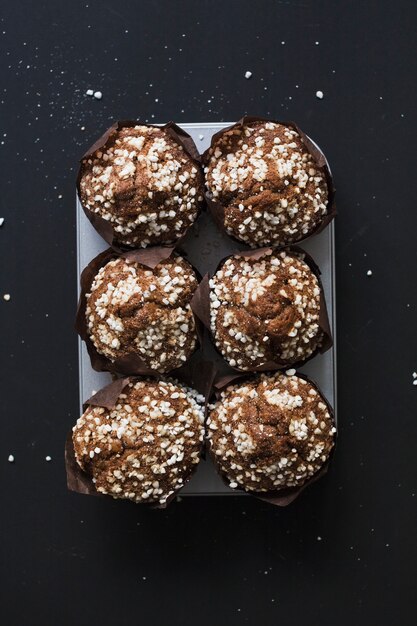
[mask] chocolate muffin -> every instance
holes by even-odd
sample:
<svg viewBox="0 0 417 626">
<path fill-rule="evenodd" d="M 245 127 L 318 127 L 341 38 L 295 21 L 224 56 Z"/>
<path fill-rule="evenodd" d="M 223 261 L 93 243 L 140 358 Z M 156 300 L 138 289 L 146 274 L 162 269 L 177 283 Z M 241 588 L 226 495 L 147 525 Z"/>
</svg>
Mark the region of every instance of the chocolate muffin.
<svg viewBox="0 0 417 626">
<path fill-rule="evenodd" d="M 327 461 L 335 442 L 336 429 L 326 401 L 311 383 L 295 374 L 295 370 L 288 370 L 286 374 L 260 375 L 246 382 L 229 386 L 221 393 L 221 397 L 211 409 L 207 422 L 210 447 L 220 470 L 229 482 L 231 488 L 240 488 L 250 492 L 272 492 L 303 485 L 320 470 Z"/>
<path fill-rule="evenodd" d="M 73 428 L 73 442 L 75 457 L 78 464 L 92 479 L 98 492 L 117 498 L 123 498 L 138 502 L 165 504 L 170 496 L 183 487 L 200 458 L 204 432 L 203 397 L 174 381 L 132 380 L 119 396 L 115 407 L 111 409 L 90 405 Z"/>
<path fill-rule="evenodd" d="M 320 306 L 320 287 L 317 277 L 300 255 L 288 251 L 274 252 L 266 250 L 262 257 L 253 258 L 236 255 L 228 258 L 210 281 L 210 308 L 211 330 L 216 346 L 231 366 L 244 371 L 255 369 L 267 363 L 274 362 L 285 366 L 306 360 L 320 348 L 324 338 L 323 332 L 319 324 Z"/>
<path fill-rule="evenodd" d="M 303 240 L 317 229 L 327 214 L 328 204 L 328 189 L 324 168 L 319 166 L 296 130 L 283 124 L 261 121 L 256 121 L 233 127 L 220 135 L 204 156 L 206 182 L 210 199 L 221 204 L 224 212 L 223 223 L 228 234 L 253 247 L 272 245 L 283 245 Z"/>
<path fill-rule="evenodd" d="M 141 264 L 121 257 L 110 261 L 99 270 L 92 283 L 90 293 L 86 294 L 86 318 L 88 334 L 98 352 L 113 362 L 130 354 L 137 354 L 147 367 L 162 372 L 170 371 L 184 364 L 196 347 L 197 341 L 196 325 L 190 305 L 190 301 L 198 284 L 197 278 L 191 265 L 179 256 L 161 261 L 153 270 Z"/>
<path fill-rule="evenodd" d="M 203 199 L 202 190 L 202 175 L 197 165 L 186 151 L 165 129 L 142 125 L 120 127 L 111 133 L 104 146 L 82 160 L 79 183 L 80 200 L 87 211 L 100 216 L 112 225 L 115 243 L 133 247 L 144 247 L 157 244 L 173 243 L 183 236 L 196 219 Z"/>
</svg>

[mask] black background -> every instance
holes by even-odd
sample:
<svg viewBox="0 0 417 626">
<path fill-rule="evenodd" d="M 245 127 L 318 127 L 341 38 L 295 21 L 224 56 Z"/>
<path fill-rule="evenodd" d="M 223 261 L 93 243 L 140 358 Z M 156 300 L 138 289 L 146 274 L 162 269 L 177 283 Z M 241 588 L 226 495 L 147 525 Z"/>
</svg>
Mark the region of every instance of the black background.
<svg viewBox="0 0 417 626">
<path fill-rule="evenodd" d="M 233 624 L 412 625 L 415 619 L 417 489 L 416 480 L 417 390 L 411 374 L 417 369 L 416 294 L 415 112 L 416 90 L 415 2 L 282 1 L 82 2 L 8 0 L 2 3 L 0 123 L 1 186 L 0 293 L 11 293 L 11 301 L 0 300 L 2 373 L 0 458 L 1 480 L 1 622 L 15 626 L 107 624 Z M 277 509 L 249 498 L 183 499 L 162 513 L 121 502 L 67 493 L 62 452 L 66 433 L 78 416 L 77 341 L 73 326 L 76 292 L 74 180 L 78 157 L 114 119 L 141 118 L 148 121 L 232 121 L 245 113 L 293 119 L 322 146 L 331 164 L 337 188 L 337 288 L 340 439 L 334 465 L 328 475 L 287 509 Z M 101 102 L 85 95 L 88 88 L 104 92 Z M 323 101 L 316 98 L 316 90 L 324 91 Z M 6 462 L 12 452 L 16 463 Z"/>
</svg>

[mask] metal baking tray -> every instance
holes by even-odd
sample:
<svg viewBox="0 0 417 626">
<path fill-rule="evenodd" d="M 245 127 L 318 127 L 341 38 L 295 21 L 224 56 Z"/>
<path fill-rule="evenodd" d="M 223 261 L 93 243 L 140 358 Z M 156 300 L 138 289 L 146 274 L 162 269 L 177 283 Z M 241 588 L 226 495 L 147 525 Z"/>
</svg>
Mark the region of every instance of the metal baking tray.
<svg viewBox="0 0 417 626">
<path fill-rule="evenodd" d="M 208 212 L 203 212 L 180 247 L 186 252 L 189 260 L 203 276 L 208 271 L 213 272 L 222 258 L 245 247 L 233 241 L 218 231 Z M 336 335 L 335 302 L 335 277 L 334 220 L 324 231 L 300 244 L 313 258 L 321 269 L 321 276 L 327 304 L 330 323 L 334 339 Z M 313 378 L 336 411 L 336 343 L 325 353 L 314 358 L 300 370 Z M 91 259 L 108 247 L 106 243 L 94 229 L 86 217 L 77 197 L 77 266 L 79 275 Z M 210 460 L 205 460 L 200 463 L 196 473 L 181 492 L 181 496 L 200 495 L 237 495 L 238 493 L 227 488 L 215 472 Z M 80 405 L 95 392 L 111 381 L 110 374 L 93 371 L 84 343 L 79 339 L 79 383 Z M 209 145 L 212 135 L 231 123 L 191 123 L 181 125 L 193 138 L 200 152 L 204 151 Z M 203 350 L 205 359 L 214 360 L 221 368 L 223 364 L 220 357 L 211 345 L 205 345 Z"/>
</svg>

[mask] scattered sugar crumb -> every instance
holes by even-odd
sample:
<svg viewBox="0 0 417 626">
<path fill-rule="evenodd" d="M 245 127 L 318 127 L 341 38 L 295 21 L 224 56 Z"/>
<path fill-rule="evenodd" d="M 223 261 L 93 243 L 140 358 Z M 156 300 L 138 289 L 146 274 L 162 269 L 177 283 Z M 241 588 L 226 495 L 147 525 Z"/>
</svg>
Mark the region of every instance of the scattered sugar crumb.
<svg viewBox="0 0 417 626">
<path fill-rule="evenodd" d="M 417 372 L 413 372 L 412 375 L 413 379 L 417 379 Z"/>
<path fill-rule="evenodd" d="M 0 220 L 0 227 L 4 224 L 5 218 L 1 217 Z"/>
<path fill-rule="evenodd" d="M 244 76 L 245 76 L 246 79 L 250 79 L 252 75 L 252 72 L 250 71 L 246 71 Z"/>
<path fill-rule="evenodd" d="M 88 96 L 92 96 L 94 95 L 94 91 L 92 89 L 88 89 L 86 92 L 87 97 Z"/>
<path fill-rule="evenodd" d="M 321 541 L 322 539 L 322 537 L 321 536 L 317 536 L 317 541 Z"/>
<path fill-rule="evenodd" d="M 59 196 L 58 194 L 58 199 L 63 199 L 61 198 L 63 197 L 61 193 Z"/>
<path fill-rule="evenodd" d="M 282 41 L 281 44 L 284 45 L 285 45 L 285 41 Z"/>
<path fill-rule="evenodd" d="M 372 270 L 368 270 L 367 272 L 367 276 L 372 276 Z"/>
<path fill-rule="evenodd" d="M 146 576 L 143 576 L 142 579 L 145 580 L 147 579 Z"/>
<path fill-rule="evenodd" d="M 319 45 L 319 41 L 317 41 L 316 40 L 315 45 Z"/>
<path fill-rule="evenodd" d="M 3 295 L 3 298 L 5 301 L 9 301 L 11 298 L 10 294 L 7 293 Z"/>
<path fill-rule="evenodd" d="M 85 131 L 85 126 L 83 126 L 79 129 L 82 131 Z"/>
<path fill-rule="evenodd" d="M 204 139 L 204 135 L 200 134 L 199 136 L 199 140 L 202 141 Z"/>
<path fill-rule="evenodd" d="M 13 463 L 15 460 L 14 455 L 10 454 L 8 457 L 8 461 L 9 463 Z"/>
<path fill-rule="evenodd" d="M 416 386 L 417 386 L 417 380 L 416 378 L 413 382 L 413 385 Z"/>
<path fill-rule="evenodd" d="M 94 98 L 99 100 L 102 99 L 102 93 L 101 91 L 97 91 L 93 93 L 94 97 Z"/>
<path fill-rule="evenodd" d="M 324 95 L 324 94 L 321 90 L 317 90 L 319 91 L 316 91 L 316 97 L 319 99 L 323 99 Z"/>
<path fill-rule="evenodd" d="M 46 461 L 49 462 L 52 460 L 51 456 L 47 455 L 45 458 Z"/>
</svg>

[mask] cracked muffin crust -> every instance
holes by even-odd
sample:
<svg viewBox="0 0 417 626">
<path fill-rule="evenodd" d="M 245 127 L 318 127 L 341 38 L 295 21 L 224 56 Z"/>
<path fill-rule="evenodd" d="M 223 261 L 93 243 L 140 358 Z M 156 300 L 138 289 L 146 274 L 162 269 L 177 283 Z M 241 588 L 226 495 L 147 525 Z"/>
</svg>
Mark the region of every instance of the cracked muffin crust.
<svg viewBox="0 0 417 626">
<path fill-rule="evenodd" d="M 288 365 L 308 359 L 321 345 L 324 336 L 319 324 L 320 310 L 320 287 L 317 277 L 304 260 L 298 255 L 286 251 L 274 252 L 268 250 L 258 259 L 236 255 L 227 259 L 210 281 L 210 318 L 212 335 L 217 348 L 231 366 L 244 371 L 252 370 L 269 362 L 275 362 Z"/>
<path fill-rule="evenodd" d="M 164 129 L 141 125 L 123 127 L 111 134 L 105 145 L 82 161 L 79 184 L 80 200 L 87 211 L 100 216 L 112 224 L 116 243 L 134 247 L 146 247 L 150 245 L 173 243 L 182 237 L 196 219 L 203 200 L 202 187 L 202 174 L 197 165 L 182 147 Z"/>
<path fill-rule="evenodd" d="M 297 131 L 290 127 L 272 122 L 254 121 L 222 133 L 204 156 L 206 185 L 212 200 L 221 204 L 224 211 L 223 223 L 228 234 L 253 247 L 293 243 L 305 238 L 316 230 L 327 214 L 328 190 L 324 169 L 320 167 L 306 147 Z"/>
<path fill-rule="evenodd" d="M 168 499 L 184 485 L 200 458 L 204 433 L 203 397 L 173 380 L 162 381 L 150 380 L 130 381 L 119 396 L 113 410 L 90 405 L 73 428 L 73 444 L 76 461 L 83 471 L 91 476 L 98 492 L 138 502 L 166 504 Z"/>
<path fill-rule="evenodd" d="M 231 385 L 221 392 L 220 398 L 211 409 L 207 423 L 207 435 L 211 450 L 220 469 L 229 482 L 231 488 L 240 488 L 250 492 L 265 492 L 301 486 L 317 473 L 327 461 L 335 442 L 336 429 L 326 401 L 311 383 L 295 375 L 295 369 L 270 375 L 263 374 L 243 383 Z"/>
<path fill-rule="evenodd" d="M 152 270 L 140 263 L 120 258 L 110 261 L 99 270 L 92 283 L 90 292 L 86 294 L 86 317 L 88 334 L 98 352 L 112 361 L 133 353 L 139 355 L 147 367 L 162 372 L 167 372 L 183 365 L 196 348 L 197 338 L 195 321 L 190 305 L 191 300 L 198 283 L 194 270 L 182 257 L 177 256 L 162 261 Z"/>
</svg>

